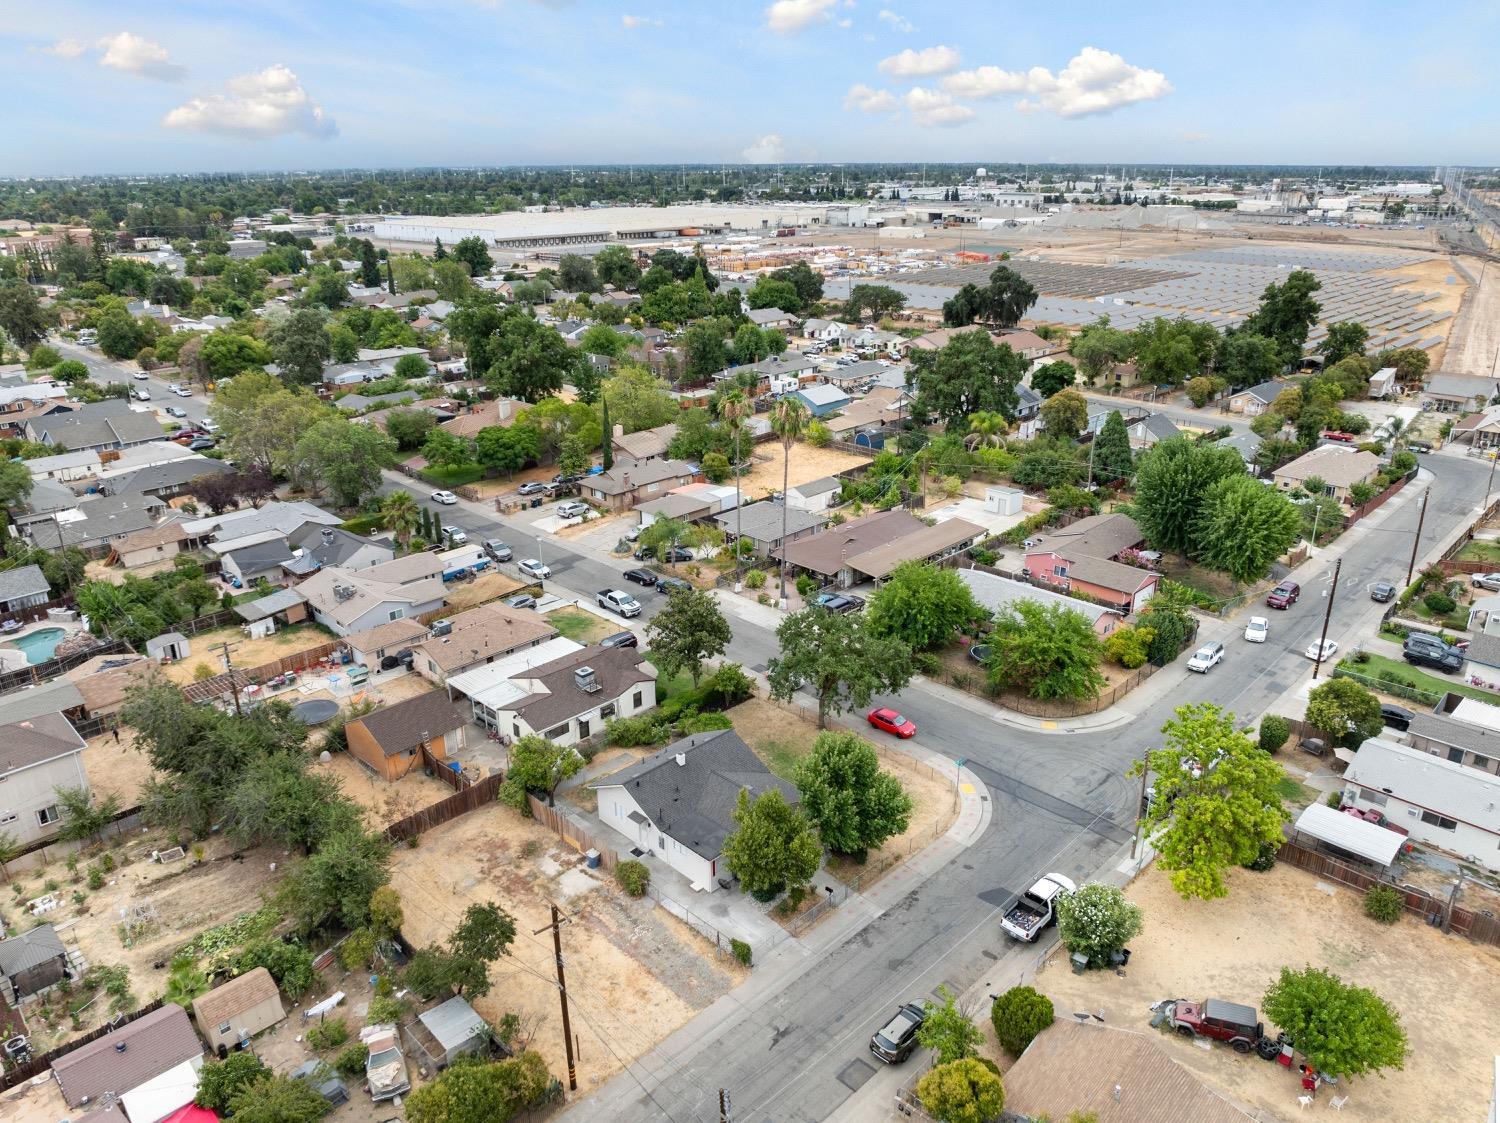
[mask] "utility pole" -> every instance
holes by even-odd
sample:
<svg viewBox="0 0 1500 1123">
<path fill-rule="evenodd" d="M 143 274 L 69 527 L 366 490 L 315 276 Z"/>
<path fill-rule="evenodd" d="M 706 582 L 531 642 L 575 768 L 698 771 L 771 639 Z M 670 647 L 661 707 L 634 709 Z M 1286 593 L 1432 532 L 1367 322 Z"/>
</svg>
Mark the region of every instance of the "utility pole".
<svg viewBox="0 0 1500 1123">
<path fill-rule="evenodd" d="M 1416 560 L 1430 492 L 1430 488 L 1425 490 L 1419 516 L 1418 526 L 1414 538 L 1405 584 L 1410 586 Z"/>
<path fill-rule="evenodd" d="M 1317 679 L 1323 658 L 1331 612 L 1336 594 L 1342 559 L 1336 560 L 1332 578 L 1332 586 L 1329 592 L 1320 638 L 1318 651 L 1313 673 L 1313 680 Z"/>
<path fill-rule="evenodd" d="M 729 1093 L 722 1087 L 719 1091 L 719 1111 L 720 1123 L 730 1123 L 730 1100 Z"/>
<path fill-rule="evenodd" d="M 543 931 L 552 929 L 557 974 L 561 1005 L 563 1035 L 565 1042 L 569 1090 L 577 1091 L 575 1059 L 570 1021 L 568 997 L 565 981 L 563 959 L 560 934 L 561 925 L 568 922 L 567 918 L 562 918 L 555 903 L 551 908 L 552 923 L 534 931 L 533 935 L 538 935 Z"/>
<path fill-rule="evenodd" d="M 1137 817 L 1137 825 L 1132 845 L 1131 860 L 1135 860 L 1140 842 L 1143 828 L 1143 821 L 1146 810 L 1147 786 L 1149 759 L 1149 752 L 1141 759 L 1141 783 L 1140 798 Z"/>
<path fill-rule="evenodd" d="M 1490 500 L 1496 466 L 1500 461 L 1500 449 L 1491 448 L 1490 453 L 1492 464 L 1488 479 L 1485 499 L 1481 511 L 1481 519 L 1488 515 Z"/>
<path fill-rule="evenodd" d="M 236 716 L 242 716 L 238 682 L 235 676 L 230 654 L 240 645 L 224 641 L 210 647 L 210 650 L 217 650 L 222 658 L 225 670 L 229 677 L 234 704 Z"/>
</svg>

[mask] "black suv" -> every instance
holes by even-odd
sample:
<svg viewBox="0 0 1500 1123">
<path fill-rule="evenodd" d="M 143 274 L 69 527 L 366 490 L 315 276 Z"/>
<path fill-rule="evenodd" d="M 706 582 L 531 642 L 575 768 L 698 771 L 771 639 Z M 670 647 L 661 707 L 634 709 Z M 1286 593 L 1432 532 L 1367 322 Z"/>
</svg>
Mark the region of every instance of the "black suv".
<svg viewBox="0 0 1500 1123">
<path fill-rule="evenodd" d="M 870 1042 L 870 1051 L 885 1063 L 894 1064 L 905 1062 L 917 1045 L 916 1033 L 926 1019 L 923 1007 L 913 1002 L 902 1006 L 883 1028 L 874 1035 Z"/>
<path fill-rule="evenodd" d="M 1449 646 L 1436 637 L 1425 633 L 1412 632 L 1406 638 L 1403 645 L 1403 656 L 1406 661 L 1414 665 L 1426 666 L 1444 673 L 1457 673 L 1461 668 L 1463 657 L 1457 649 Z"/>
</svg>

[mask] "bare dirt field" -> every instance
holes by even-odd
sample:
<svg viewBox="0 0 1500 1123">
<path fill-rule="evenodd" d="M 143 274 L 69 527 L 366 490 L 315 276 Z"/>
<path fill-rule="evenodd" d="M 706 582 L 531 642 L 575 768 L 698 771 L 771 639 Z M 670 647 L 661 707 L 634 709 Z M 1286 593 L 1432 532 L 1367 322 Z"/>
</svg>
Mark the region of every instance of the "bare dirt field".
<svg viewBox="0 0 1500 1123">
<path fill-rule="evenodd" d="M 1447 314 L 1456 317 L 1469 286 L 1461 272 L 1455 268 L 1450 258 L 1443 256 L 1388 271 L 1386 275 L 1406 281 L 1402 289 L 1435 295 L 1434 299 L 1423 302 L 1416 307 L 1422 311 Z M 1457 320 L 1451 318 L 1431 327 L 1433 334 L 1442 336 L 1446 342 L 1430 349 L 1431 370 L 1444 370 L 1450 335 Z M 1454 284 L 1446 283 L 1449 277 L 1457 278 Z"/>
<path fill-rule="evenodd" d="M 279 630 L 265 638 L 251 639 L 237 626 L 228 626 L 203 632 L 190 637 L 191 653 L 185 660 L 163 665 L 161 670 L 165 677 L 179 684 L 191 683 L 200 664 L 207 666 L 216 674 L 223 673 L 222 658 L 213 650 L 215 645 L 225 642 L 232 644 L 231 658 L 237 668 L 253 668 L 300 651 L 321 646 L 335 639 L 334 635 L 319 625 L 310 622 Z"/>
<path fill-rule="evenodd" d="M 135 747 L 135 732 L 131 727 L 122 725 L 119 730 L 119 739 L 109 732 L 89 739 L 82 757 L 89 784 L 98 799 L 102 800 L 111 795 L 117 797 L 122 808 L 134 807 L 139 801 L 141 790 L 153 772 L 146 754 Z"/>
<path fill-rule="evenodd" d="M 311 771 L 330 775 L 339 781 L 343 792 L 363 810 L 367 826 L 373 830 L 382 829 L 392 823 L 453 794 L 453 789 L 439 780 L 428 777 L 418 768 L 398 781 L 388 781 L 375 776 L 349 753 L 336 753 L 328 763 L 316 762 L 311 765 Z"/>
<path fill-rule="evenodd" d="M 511 953 L 492 968 L 493 990 L 474 1005 L 493 1024 L 510 1011 L 535 1032 L 534 1045 L 555 1075 L 566 1071 L 550 934 L 531 935 L 550 920 L 548 906 L 556 902 L 568 922 L 561 931 L 575 1031 L 582 1044 L 577 1074 L 583 1091 L 594 1087 L 630 1059 L 639 1056 L 740 981 L 745 971 L 730 959 L 716 961 L 712 947 L 648 899 L 630 900 L 616 889 L 606 872 L 585 870 L 582 858 L 543 826 L 497 804 L 425 833 L 418 848 L 398 850 L 393 861 L 393 884 L 401 894 L 405 913 L 404 935 L 417 946 L 446 939 L 469 903 L 493 901 L 515 916 L 518 935 Z"/>
<path fill-rule="evenodd" d="M 1103 971 L 1072 975 L 1064 954 L 1055 954 L 1035 985 L 1053 998 L 1060 1019 L 1083 1010 L 1101 1012 L 1108 1023 L 1147 1028 L 1150 1003 L 1169 997 L 1217 997 L 1256 1006 L 1281 967 L 1316 966 L 1376 992 L 1398 1009 L 1412 1046 L 1405 1070 L 1347 1081 L 1318 1093 L 1325 1102 L 1334 1094 L 1350 1097 L 1341 1118 L 1370 1121 L 1468 1119 L 1491 1097 L 1493 1074 L 1493 1012 L 1500 999 L 1500 949 L 1475 944 L 1407 918 L 1388 928 L 1364 917 L 1358 894 L 1319 881 L 1314 875 L 1284 865 L 1264 874 L 1235 870 L 1228 898 L 1214 902 L 1181 901 L 1162 872 L 1152 869 L 1126 891 L 1145 911 L 1145 929 L 1131 944 L 1132 957 L 1123 977 Z M 1296 1118 L 1300 1091 L 1295 1072 L 1216 1045 L 1210 1050 L 1165 1033 L 1160 1044 L 1174 1058 L 1221 1092 L 1278 1118 Z"/>
<path fill-rule="evenodd" d="M 445 595 L 450 613 L 474 607 L 504 597 L 522 587 L 522 583 L 513 577 L 498 571 L 492 571 L 470 581 L 462 582 L 457 581 L 451 582 L 445 587 Z"/>
<path fill-rule="evenodd" d="M 870 458 L 830 448 L 818 448 L 801 441 L 792 448 L 788 485 L 796 486 L 870 463 Z M 782 489 L 783 448 L 778 440 L 759 443 L 754 448 L 755 460 L 749 472 L 740 479 L 743 501 L 747 503 Z"/>
<path fill-rule="evenodd" d="M 1446 372 L 1477 375 L 1494 375 L 1497 370 L 1497 358 L 1500 354 L 1500 267 L 1488 266 L 1467 258 L 1468 270 L 1482 282 L 1469 288 L 1468 299 L 1453 325 L 1442 367 Z"/>
</svg>

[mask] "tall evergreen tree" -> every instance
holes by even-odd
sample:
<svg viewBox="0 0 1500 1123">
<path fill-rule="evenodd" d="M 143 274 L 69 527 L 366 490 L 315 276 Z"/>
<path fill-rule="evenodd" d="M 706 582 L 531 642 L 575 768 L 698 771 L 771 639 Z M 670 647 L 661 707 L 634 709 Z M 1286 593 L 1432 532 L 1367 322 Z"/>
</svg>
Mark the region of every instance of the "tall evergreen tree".
<svg viewBox="0 0 1500 1123">
<path fill-rule="evenodd" d="M 361 244 L 360 251 L 361 283 L 367 287 L 374 288 L 380 286 L 381 278 L 378 257 L 372 242 L 364 239 Z"/>
<path fill-rule="evenodd" d="M 441 241 L 441 237 L 435 238 L 434 260 L 439 261 L 446 259 L 448 254 Z"/>
<path fill-rule="evenodd" d="M 612 433 L 607 396 L 601 392 L 600 397 L 602 405 L 602 430 L 603 434 L 602 447 L 602 468 L 607 472 L 613 468 L 612 441 Z"/>
<path fill-rule="evenodd" d="M 1133 454 L 1130 446 L 1128 433 L 1120 413 L 1116 410 L 1111 412 L 1100 432 L 1095 438 L 1093 453 L 1093 472 L 1095 479 L 1105 482 L 1129 478 L 1133 471 Z"/>
</svg>

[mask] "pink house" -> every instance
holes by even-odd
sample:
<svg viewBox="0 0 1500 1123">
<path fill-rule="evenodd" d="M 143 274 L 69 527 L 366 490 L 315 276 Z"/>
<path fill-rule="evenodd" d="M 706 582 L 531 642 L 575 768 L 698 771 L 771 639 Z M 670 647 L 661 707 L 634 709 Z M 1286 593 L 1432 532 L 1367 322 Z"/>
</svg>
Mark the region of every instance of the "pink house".
<svg viewBox="0 0 1500 1123">
<path fill-rule="evenodd" d="M 1024 569 L 1033 580 L 1045 587 L 1084 597 L 1128 615 L 1141 609 L 1156 591 L 1160 580 L 1159 574 L 1114 560 L 1123 552 L 1139 545 L 1143 537 L 1136 523 L 1126 515 L 1113 514 L 1091 516 L 1037 540 L 1025 555 Z"/>
</svg>

